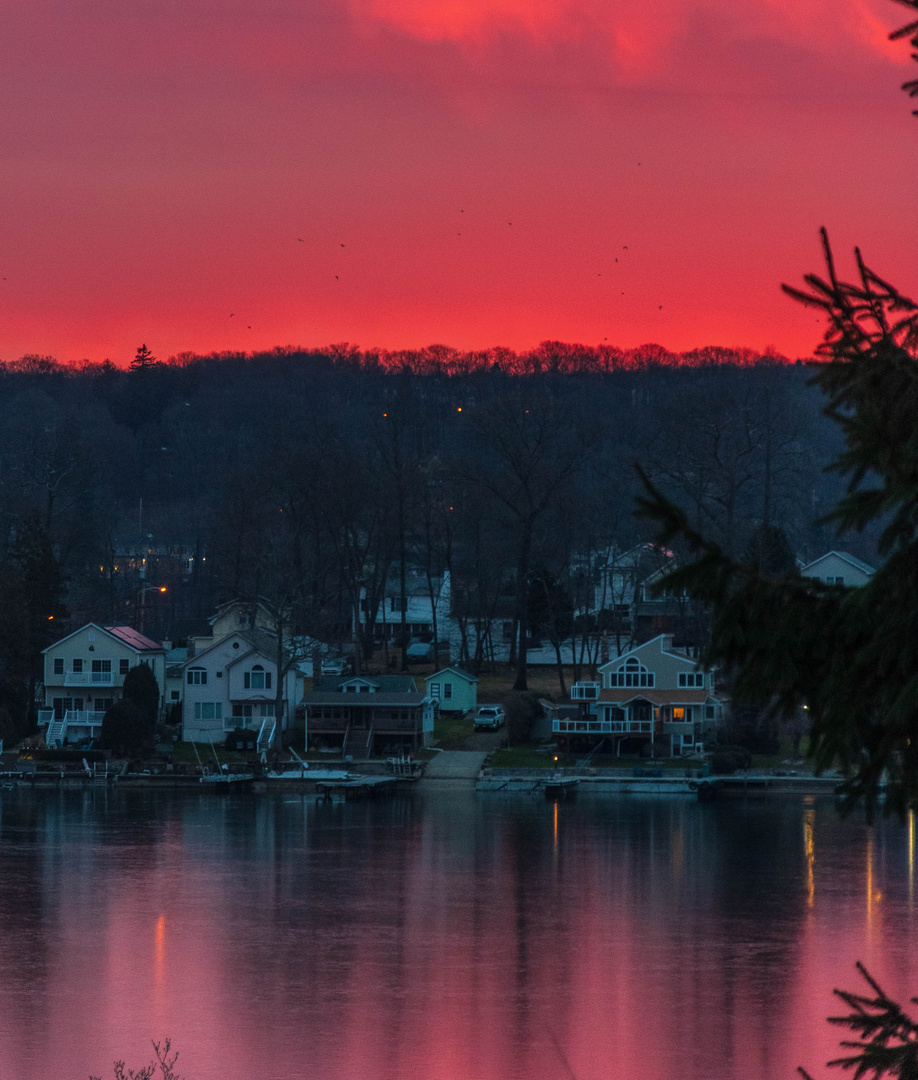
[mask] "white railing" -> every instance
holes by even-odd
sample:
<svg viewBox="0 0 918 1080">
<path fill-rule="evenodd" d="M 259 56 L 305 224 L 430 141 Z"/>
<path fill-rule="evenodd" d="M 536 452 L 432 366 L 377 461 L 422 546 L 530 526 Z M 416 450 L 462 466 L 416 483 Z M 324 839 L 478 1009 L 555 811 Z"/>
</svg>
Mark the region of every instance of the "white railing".
<svg viewBox="0 0 918 1080">
<path fill-rule="evenodd" d="M 571 734 L 575 733 L 588 734 L 606 734 L 651 733 L 653 726 L 651 721 L 623 721 L 601 720 L 593 718 L 587 720 L 572 720 L 554 719 L 552 726 L 553 733 Z"/>
<path fill-rule="evenodd" d="M 64 681 L 64 686 L 115 686 L 115 680 L 114 673 L 110 671 L 106 672 L 99 672 L 91 671 L 89 672 L 69 672 L 65 674 Z"/>
<path fill-rule="evenodd" d="M 267 717 L 263 719 L 259 732 L 256 747 L 258 751 L 264 751 L 270 749 L 273 743 L 276 726 L 276 718 L 271 717 Z"/>
<path fill-rule="evenodd" d="M 55 718 L 52 710 L 39 710 L 39 723 L 47 725 L 45 736 L 45 742 L 47 746 L 63 745 L 69 728 L 89 729 L 89 737 L 95 737 L 100 733 L 105 712 L 82 710 L 66 710 L 61 718 Z"/>
</svg>

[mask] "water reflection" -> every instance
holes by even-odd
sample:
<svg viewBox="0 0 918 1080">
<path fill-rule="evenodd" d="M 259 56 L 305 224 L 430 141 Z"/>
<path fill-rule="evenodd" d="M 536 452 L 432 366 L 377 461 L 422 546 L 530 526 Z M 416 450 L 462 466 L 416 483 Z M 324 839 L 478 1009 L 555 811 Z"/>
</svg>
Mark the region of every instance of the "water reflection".
<svg viewBox="0 0 918 1080">
<path fill-rule="evenodd" d="M 24 1080 L 99 1072 L 115 1057 L 143 1058 L 149 1038 L 170 1035 L 182 1052 L 183 1072 L 200 1080 L 241 1077 L 391 1080 L 540 1080 L 565 1076 L 768 1080 L 832 1056 L 834 1035 L 824 1024 L 833 985 L 853 985 L 853 960 L 861 958 L 892 992 L 914 993 L 918 966 L 913 945 L 914 824 L 839 822 L 831 805 L 795 800 L 704 805 L 678 800 L 592 799 L 553 804 L 517 797 L 488 797 L 433 786 L 409 798 L 355 805 L 318 804 L 297 796 L 227 798 L 115 792 L 5 793 L 0 808 L 0 924 L 6 928 L 0 962 L 0 1073 Z"/>
</svg>

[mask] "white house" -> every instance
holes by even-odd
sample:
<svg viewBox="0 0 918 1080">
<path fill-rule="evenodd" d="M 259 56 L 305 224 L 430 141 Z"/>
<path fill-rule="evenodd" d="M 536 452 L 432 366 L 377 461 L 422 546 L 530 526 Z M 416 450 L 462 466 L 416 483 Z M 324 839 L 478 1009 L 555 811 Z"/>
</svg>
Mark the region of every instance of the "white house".
<svg viewBox="0 0 918 1080">
<path fill-rule="evenodd" d="M 874 573 L 874 568 L 847 552 L 831 551 L 803 567 L 800 572 L 802 576 L 833 585 L 852 586 L 863 586 Z"/>
<path fill-rule="evenodd" d="M 269 744 L 274 732 L 278 671 L 272 639 L 256 632 L 236 632 L 225 636 L 184 662 L 183 735 L 184 741 L 223 742 L 227 733 L 237 728 L 259 730 L 259 745 Z M 282 731 L 291 725 L 303 680 L 294 667 L 284 675 L 284 707 L 281 721 Z"/>
<path fill-rule="evenodd" d="M 672 635 L 661 634 L 606 663 L 599 670 L 602 682 L 580 682 L 571 687 L 571 704 L 579 706 L 579 715 L 572 715 L 570 705 L 557 708 L 552 718 L 552 733 L 570 744 L 574 739 L 595 744 L 606 738 L 617 754 L 651 752 L 671 757 L 700 752 L 706 739 L 723 719 L 727 700 L 716 692 L 714 671 L 700 669 L 693 658 L 672 647 Z"/>
<path fill-rule="evenodd" d="M 220 605 L 214 615 L 208 620 L 212 630 L 209 635 L 196 635 L 191 640 L 192 653 L 202 652 L 218 641 L 238 631 L 260 633 L 276 637 L 276 622 L 266 604 L 260 600 L 253 602 L 238 599 Z M 285 643 L 298 656 L 297 665 L 301 675 L 312 676 L 314 657 L 328 648 L 312 638 L 296 637 L 285 633 Z"/>
<path fill-rule="evenodd" d="M 46 727 L 45 739 L 48 745 L 63 745 L 65 741 L 80 741 L 100 735 L 103 715 L 113 703 L 121 698 L 124 678 L 132 667 L 145 662 L 154 673 L 160 690 L 160 709 L 164 704 L 165 682 L 165 651 L 162 646 L 127 626 L 101 626 L 91 622 L 44 649 L 44 708 L 38 712 L 38 725 Z"/>
<path fill-rule="evenodd" d="M 406 576 L 404 603 L 405 615 L 404 625 L 410 637 L 428 640 L 432 635 L 436 620 L 438 635 L 444 641 L 447 637 L 447 624 L 450 612 L 450 576 L 447 571 L 441 578 L 433 578 L 433 590 L 425 576 L 413 570 Z M 384 595 L 375 616 L 373 623 L 373 636 L 377 643 L 393 639 L 401 632 L 403 599 L 401 593 L 401 583 L 398 574 L 390 574 L 387 579 Z M 366 627 L 368 620 L 366 590 L 362 589 L 358 615 L 361 628 Z"/>
</svg>

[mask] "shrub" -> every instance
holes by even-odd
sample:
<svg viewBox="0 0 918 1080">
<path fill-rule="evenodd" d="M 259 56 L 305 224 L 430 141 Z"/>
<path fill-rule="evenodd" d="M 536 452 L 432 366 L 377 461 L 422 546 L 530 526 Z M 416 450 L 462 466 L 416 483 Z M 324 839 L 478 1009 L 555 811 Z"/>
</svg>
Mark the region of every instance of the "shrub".
<svg viewBox="0 0 918 1080">
<path fill-rule="evenodd" d="M 257 744 L 258 732 L 243 728 L 237 728 L 227 735 L 224 743 L 226 750 L 233 751 L 241 751 L 256 750 Z"/>
<path fill-rule="evenodd" d="M 716 774 L 729 775 L 741 769 L 748 769 L 751 763 L 751 758 L 749 754 L 744 748 L 735 746 L 722 746 L 715 751 L 711 760 L 712 772 Z"/>
<path fill-rule="evenodd" d="M 119 757 L 140 758 L 150 755 L 153 751 L 155 743 L 155 727 L 147 721 L 140 709 L 131 700 L 122 700 L 113 704 L 104 714 L 99 743 L 100 747 L 110 750 Z"/>
</svg>

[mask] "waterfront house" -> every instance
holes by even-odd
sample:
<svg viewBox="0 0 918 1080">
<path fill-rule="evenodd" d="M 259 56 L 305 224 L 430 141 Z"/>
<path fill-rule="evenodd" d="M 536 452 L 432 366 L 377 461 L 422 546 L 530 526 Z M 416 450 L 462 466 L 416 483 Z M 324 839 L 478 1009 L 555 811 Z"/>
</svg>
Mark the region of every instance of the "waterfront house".
<svg viewBox="0 0 918 1080">
<path fill-rule="evenodd" d="M 339 750 L 341 754 L 364 759 L 375 756 L 412 752 L 430 743 L 433 733 L 434 708 L 432 698 L 419 691 L 414 678 L 407 676 L 356 676 L 342 679 L 332 677 L 317 679 L 314 689 L 303 696 L 306 727 L 306 743 L 310 748 Z"/>
<path fill-rule="evenodd" d="M 160 690 L 160 709 L 164 706 L 165 683 L 165 648 L 128 626 L 105 626 L 89 623 L 44 649 L 44 706 L 38 713 L 39 725 L 45 727 L 46 743 L 61 746 L 66 742 L 80 742 L 100 735 L 104 714 L 121 696 L 125 676 L 132 667 L 144 662 L 152 669 Z"/>
<path fill-rule="evenodd" d="M 428 697 L 438 706 L 441 712 L 451 712 L 464 713 L 477 707 L 477 688 L 478 678 L 459 668 L 450 666 L 442 669 L 426 677 L 425 682 Z"/>
<path fill-rule="evenodd" d="M 874 568 L 847 552 L 831 551 L 806 565 L 800 570 L 801 576 L 834 585 L 851 586 L 862 586 L 867 583 L 874 572 Z"/>
<path fill-rule="evenodd" d="M 274 734 L 278 677 L 275 639 L 256 630 L 242 631 L 237 630 L 187 659 L 184 664 L 184 691 L 182 707 L 183 739 L 187 741 L 219 743 L 224 741 L 226 734 L 239 727 L 258 731 L 260 746 L 269 744 Z M 285 732 L 292 722 L 301 678 L 294 668 L 283 674 L 284 683 L 281 728 Z"/>
<path fill-rule="evenodd" d="M 714 671 L 702 669 L 686 651 L 674 648 L 672 635 L 662 634 L 624 653 L 599 668 L 601 682 L 578 682 L 571 688 L 571 702 L 552 710 L 552 734 L 566 745 L 594 746 L 603 740 L 614 754 L 652 754 L 656 756 L 679 756 L 698 753 L 725 717 L 726 699 L 716 691 Z M 577 716 L 572 714 L 570 705 L 578 706 Z"/>
</svg>

